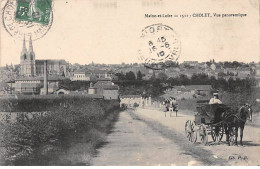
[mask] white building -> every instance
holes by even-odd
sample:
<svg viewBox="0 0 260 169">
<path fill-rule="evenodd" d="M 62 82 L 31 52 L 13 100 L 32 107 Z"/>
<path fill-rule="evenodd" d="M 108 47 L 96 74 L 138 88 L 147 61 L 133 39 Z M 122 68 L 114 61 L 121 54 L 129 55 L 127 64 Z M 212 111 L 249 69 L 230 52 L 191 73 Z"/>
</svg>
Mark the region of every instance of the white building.
<svg viewBox="0 0 260 169">
<path fill-rule="evenodd" d="M 82 69 L 84 70 L 79 70 L 75 72 L 74 72 L 73 76 L 70 79 L 73 81 L 84 81 L 101 80 L 111 80 L 115 79 L 115 77 L 112 73 L 112 72 L 105 70 L 86 70 Z"/>
<path fill-rule="evenodd" d="M 122 105 L 126 105 L 128 107 L 133 107 L 135 103 L 139 105 L 139 106 L 143 106 L 145 103 L 145 99 L 143 99 L 141 95 L 123 95 L 125 96 L 120 96 L 120 107 L 122 107 Z"/>
<path fill-rule="evenodd" d="M 81 70 L 74 72 L 73 78 L 72 76 L 70 79 L 72 81 L 90 81 L 91 79 L 91 73 L 87 72 L 83 70 Z"/>
</svg>

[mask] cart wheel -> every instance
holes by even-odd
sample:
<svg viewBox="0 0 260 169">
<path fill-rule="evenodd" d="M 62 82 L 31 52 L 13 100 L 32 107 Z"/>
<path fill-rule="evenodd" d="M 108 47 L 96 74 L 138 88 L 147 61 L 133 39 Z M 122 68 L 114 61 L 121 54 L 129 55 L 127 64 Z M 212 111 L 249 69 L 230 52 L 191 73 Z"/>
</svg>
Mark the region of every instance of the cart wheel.
<svg viewBox="0 0 260 169">
<path fill-rule="evenodd" d="M 202 123 L 199 127 L 199 133 L 200 139 L 202 144 L 206 145 L 208 142 L 208 133 L 205 125 L 203 124 Z"/>
<path fill-rule="evenodd" d="M 211 134 L 213 141 L 218 143 L 219 142 L 222 140 L 224 132 L 224 128 L 221 126 L 212 126 L 211 129 Z"/>
<path fill-rule="evenodd" d="M 229 133 L 229 140 L 228 140 L 230 145 L 234 145 L 235 143 L 236 134 L 235 127 L 232 127 L 232 128 Z"/>
<path fill-rule="evenodd" d="M 195 123 L 193 122 L 190 121 L 192 120 L 187 120 L 185 124 L 185 128 L 186 136 L 190 142 L 195 143 L 197 139 L 197 134 L 195 128 Z"/>
</svg>

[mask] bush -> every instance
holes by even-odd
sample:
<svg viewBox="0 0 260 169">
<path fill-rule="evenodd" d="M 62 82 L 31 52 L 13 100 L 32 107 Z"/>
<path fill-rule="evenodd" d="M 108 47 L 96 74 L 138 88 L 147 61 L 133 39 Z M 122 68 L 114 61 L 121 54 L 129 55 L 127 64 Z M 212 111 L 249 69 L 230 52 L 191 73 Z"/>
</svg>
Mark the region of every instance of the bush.
<svg viewBox="0 0 260 169">
<path fill-rule="evenodd" d="M 18 164 L 22 162 L 29 161 L 34 157 L 42 153 L 42 147 L 48 145 L 54 147 L 61 144 L 66 141 L 68 136 L 74 135 L 77 133 L 85 132 L 89 131 L 90 138 L 98 143 L 92 144 L 95 146 L 104 140 L 104 136 L 103 131 L 106 126 L 101 127 L 100 122 L 105 120 L 114 116 L 115 110 L 119 109 L 119 105 L 118 101 L 91 100 L 91 99 L 84 97 L 78 97 L 76 96 L 71 98 L 67 97 L 57 97 L 53 98 L 45 97 L 38 98 L 34 100 L 29 98 L 17 100 L 18 104 L 7 108 L 17 111 L 20 107 L 23 111 L 28 110 L 25 114 L 21 112 L 17 114 L 17 120 L 14 122 L 9 122 L 2 124 L 3 139 L 2 144 L 6 150 L 6 160 Z M 27 108 L 31 108 L 35 111 L 40 111 L 42 107 L 44 111 L 49 111 L 46 113 L 30 113 L 30 109 Z M 101 130 L 98 132 L 93 132 L 93 131 Z M 111 119 L 107 124 L 111 123 Z M 33 114 L 31 117 L 28 115 Z M 14 103 L 14 100 L 10 101 Z"/>
</svg>

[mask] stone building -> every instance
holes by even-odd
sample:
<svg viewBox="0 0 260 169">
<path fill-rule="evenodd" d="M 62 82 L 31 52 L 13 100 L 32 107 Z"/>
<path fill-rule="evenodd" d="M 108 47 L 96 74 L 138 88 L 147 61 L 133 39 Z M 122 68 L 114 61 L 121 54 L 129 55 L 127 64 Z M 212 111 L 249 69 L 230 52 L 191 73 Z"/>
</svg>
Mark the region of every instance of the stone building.
<svg viewBox="0 0 260 169">
<path fill-rule="evenodd" d="M 136 104 L 138 104 L 141 108 L 144 104 L 144 100 L 141 95 L 122 95 L 124 96 L 120 96 L 120 107 L 122 107 L 122 105 L 126 105 L 128 107 L 133 107 L 135 103 Z"/>
<path fill-rule="evenodd" d="M 136 105 L 139 107 L 151 107 L 152 105 L 152 101 L 151 97 L 147 98 L 144 98 L 140 95 L 123 95 L 119 97 L 120 99 L 120 107 L 122 107 L 124 105 L 128 107 L 134 107 Z"/>
<path fill-rule="evenodd" d="M 67 66 L 67 62 L 64 60 L 47 60 L 47 67 L 48 75 L 54 75 L 67 77 L 67 70 L 66 72 Z M 44 61 L 46 60 L 37 60 L 35 61 L 36 69 L 36 76 L 43 76 L 44 74 L 44 70 L 43 72 L 44 66 Z"/>
<path fill-rule="evenodd" d="M 41 92 L 44 85 L 44 78 L 42 77 L 21 77 L 16 79 L 9 84 L 11 86 L 14 88 L 14 93 L 17 94 L 29 94 L 27 95 L 35 94 L 39 94 L 43 93 Z M 62 77 L 59 77 L 58 76 L 54 77 L 48 77 L 48 93 L 54 93 L 54 91 L 58 89 L 59 83 L 61 81 L 67 78 Z"/>
<path fill-rule="evenodd" d="M 21 69 L 20 74 L 22 76 L 34 76 L 36 75 L 35 60 L 35 54 L 33 50 L 33 47 L 31 38 L 30 37 L 29 44 L 29 48 L 28 52 L 26 46 L 25 41 L 25 37 L 23 41 L 23 46 L 20 58 Z"/>
<path fill-rule="evenodd" d="M 25 37 L 23 41 L 23 46 L 20 58 L 20 64 L 21 68 L 20 73 L 21 76 L 29 77 L 38 76 L 43 76 L 44 60 L 35 60 L 35 53 L 33 49 L 33 46 L 31 37 L 30 36 L 29 43 L 29 48 L 27 52 Z M 68 63 L 64 60 L 47 60 L 47 65 L 48 75 L 67 76 L 67 67 Z"/>
<path fill-rule="evenodd" d="M 102 96 L 105 100 L 117 100 L 119 96 L 119 86 L 110 81 L 108 81 L 102 80 L 104 81 L 100 81 L 96 82 L 92 87 L 92 82 L 90 88 L 88 90 L 88 94 L 90 94 L 94 95 L 94 94 Z"/>
</svg>

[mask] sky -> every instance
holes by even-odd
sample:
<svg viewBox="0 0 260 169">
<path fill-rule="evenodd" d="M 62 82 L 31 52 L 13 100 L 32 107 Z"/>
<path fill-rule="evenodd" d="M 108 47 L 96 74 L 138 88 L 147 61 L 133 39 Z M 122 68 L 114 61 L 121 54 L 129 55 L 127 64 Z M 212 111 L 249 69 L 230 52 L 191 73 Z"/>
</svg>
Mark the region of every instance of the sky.
<svg viewBox="0 0 260 169">
<path fill-rule="evenodd" d="M 94 63 L 117 64 L 124 62 L 129 63 L 140 62 L 138 59 L 138 51 L 140 47 L 140 38 L 142 29 L 150 25 L 160 23 L 170 26 L 176 33 L 181 43 L 181 50 L 179 61 L 197 61 L 201 62 L 213 59 L 216 61 L 238 61 L 247 63 L 253 61 L 258 62 L 260 58 L 259 49 L 259 6 L 255 0 L 168 0 L 87 0 L 53 0 L 53 22 L 51 27 L 45 36 L 33 42 L 36 59 L 64 59 L 71 63 L 89 64 L 93 61 Z M 0 35 L 1 39 L 0 47 L 1 66 L 8 64 L 19 64 L 22 47 L 22 40 L 10 36 L 5 29 L 1 21 Z M 191 14 L 195 13 L 221 13 L 219 14 L 242 13 L 247 14 L 247 16 L 242 18 L 238 17 L 218 18 L 213 17 L 209 18 L 202 17 L 180 18 L 145 18 L 145 14 L 170 14 L 172 15 Z M 2 9 L 7 0 L 0 1 Z"/>
</svg>

